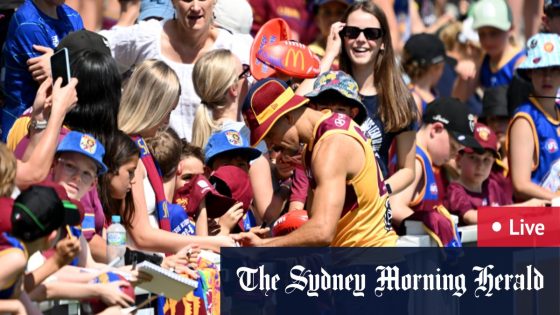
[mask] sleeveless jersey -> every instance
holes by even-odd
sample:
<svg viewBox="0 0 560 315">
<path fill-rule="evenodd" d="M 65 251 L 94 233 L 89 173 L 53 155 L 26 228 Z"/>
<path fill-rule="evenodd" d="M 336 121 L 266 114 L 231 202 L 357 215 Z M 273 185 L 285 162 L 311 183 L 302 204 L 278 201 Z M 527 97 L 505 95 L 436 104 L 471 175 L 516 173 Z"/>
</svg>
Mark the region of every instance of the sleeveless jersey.
<svg viewBox="0 0 560 315">
<path fill-rule="evenodd" d="M 12 236 L 6 233 L 2 233 L 0 236 L 0 256 L 16 251 L 22 251 L 27 260 L 28 256 L 28 253 L 24 245 L 19 240 Z M 8 299 L 12 298 L 14 293 L 16 290 L 16 286 L 19 282 L 19 276 L 14 282 L 7 285 L 3 288 L 0 288 L 0 299 Z"/>
<path fill-rule="evenodd" d="M 560 152 L 559 148 L 560 134 L 560 121 L 553 118 L 544 111 L 542 107 L 536 99 L 531 97 L 528 102 L 524 103 L 517 108 L 511 121 L 510 128 L 516 119 L 525 118 L 531 126 L 532 134 L 535 143 L 536 165 L 533 161 L 531 177 L 531 181 L 554 192 L 560 190 Z M 506 145 L 509 151 L 510 135 L 510 131 L 508 128 Z M 560 111 L 556 106 L 557 113 Z"/>
<path fill-rule="evenodd" d="M 314 128 L 312 141 L 306 145 L 303 158 L 307 171 L 307 175 L 310 179 L 311 188 L 315 189 L 317 185 L 311 173 L 312 154 L 316 145 L 330 136 L 336 134 L 342 134 L 353 138 L 362 146 L 365 156 L 365 164 L 361 171 L 352 179 L 347 181 L 345 199 L 342 212 L 337 224 L 337 232 L 330 246 L 343 247 L 365 247 L 392 246 L 396 244 L 397 236 L 391 228 L 391 212 L 388 200 L 388 195 L 376 160 L 371 147 L 370 141 L 365 136 L 358 125 L 349 117 L 343 114 L 327 111 Z"/>
<path fill-rule="evenodd" d="M 415 85 L 411 84 L 409 86 L 409 91 L 413 94 L 417 95 L 420 98 L 421 102 L 420 106 L 417 108 L 419 112 L 419 114 L 420 118 L 425 111 L 428 103 L 415 89 Z"/>
<path fill-rule="evenodd" d="M 442 200 L 440 192 L 442 189 L 438 184 L 431 160 L 427 153 L 420 146 L 416 146 L 416 159 L 421 162 L 423 173 L 423 186 L 415 199 L 411 201 L 410 206 L 414 211 L 431 211 L 433 208 L 442 204 Z"/>
<path fill-rule="evenodd" d="M 525 51 L 520 51 L 510 60 L 502 67 L 496 72 L 492 72 L 490 65 L 490 59 L 489 54 L 485 56 L 482 64 L 480 70 L 480 83 L 483 88 L 488 88 L 500 86 L 509 85 L 513 78 L 515 70 L 515 65 L 518 60 L 525 55 Z"/>
</svg>

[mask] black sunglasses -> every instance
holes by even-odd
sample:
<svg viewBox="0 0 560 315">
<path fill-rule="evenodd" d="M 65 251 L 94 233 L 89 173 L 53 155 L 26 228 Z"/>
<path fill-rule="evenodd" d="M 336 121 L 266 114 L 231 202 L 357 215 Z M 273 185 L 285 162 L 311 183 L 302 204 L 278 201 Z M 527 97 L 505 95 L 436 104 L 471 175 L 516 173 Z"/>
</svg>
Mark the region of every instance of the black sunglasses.
<svg viewBox="0 0 560 315">
<path fill-rule="evenodd" d="M 376 40 L 380 38 L 384 35 L 384 31 L 380 28 L 366 28 L 362 29 L 357 27 L 349 26 L 345 26 L 340 32 L 340 36 L 342 37 L 346 37 L 350 39 L 355 39 L 359 37 L 360 33 L 362 33 L 363 31 L 365 37 L 369 40 Z"/>
<path fill-rule="evenodd" d="M 238 79 L 248 78 L 251 75 L 250 70 L 250 66 L 247 64 L 242 64 L 242 72 L 238 77 Z"/>
</svg>

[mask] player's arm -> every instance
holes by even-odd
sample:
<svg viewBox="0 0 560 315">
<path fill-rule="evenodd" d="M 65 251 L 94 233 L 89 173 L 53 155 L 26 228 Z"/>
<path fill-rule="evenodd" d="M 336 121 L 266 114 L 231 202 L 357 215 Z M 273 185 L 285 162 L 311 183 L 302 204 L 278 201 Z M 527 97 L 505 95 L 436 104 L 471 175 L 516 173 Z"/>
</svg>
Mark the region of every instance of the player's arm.
<svg viewBox="0 0 560 315">
<path fill-rule="evenodd" d="M 357 141 L 345 135 L 332 135 L 318 144 L 313 153 L 312 170 L 317 185 L 314 193 L 313 204 L 311 205 L 309 221 L 293 232 L 285 236 L 264 240 L 260 246 L 328 246 L 332 241 L 336 233 L 337 223 L 341 214 L 345 199 L 346 181 L 361 170 L 365 162 L 365 157 L 363 149 Z"/>
<path fill-rule="evenodd" d="M 409 206 L 416 194 L 417 189 L 418 185 L 422 179 L 423 174 L 422 169 L 421 163 L 415 159 L 415 176 L 413 182 L 400 192 L 394 195 L 390 198 L 390 202 L 392 210 L 392 219 L 394 223 L 393 226 L 400 226 L 403 220 L 410 216 L 414 212 Z"/>
</svg>

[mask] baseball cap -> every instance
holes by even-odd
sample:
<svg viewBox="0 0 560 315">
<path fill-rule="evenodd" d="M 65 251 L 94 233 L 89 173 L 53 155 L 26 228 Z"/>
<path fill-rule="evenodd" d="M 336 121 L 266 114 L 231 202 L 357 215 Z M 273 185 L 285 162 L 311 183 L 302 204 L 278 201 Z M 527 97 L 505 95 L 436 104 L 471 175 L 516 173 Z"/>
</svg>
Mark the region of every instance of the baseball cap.
<svg viewBox="0 0 560 315">
<path fill-rule="evenodd" d="M 248 174 L 242 169 L 236 166 L 230 165 L 223 165 L 213 172 L 209 180 L 220 194 L 231 198 L 238 202 L 243 202 L 243 210 L 247 211 L 252 203 L 253 197 L 253 193 L 252 188 Z M 212 211 L 214 217 L 219 217 L 229 209 L 227 207 L 224 212 L 224 207 L 209 207 L 208 211 L 210 216 Z"/>
<path fill-rule="evenodd" d="M 46 180 L 35 185 L 40 186 L 49 187 L 55 190 L 58 196 L 62 201 L 65 212 L 66 221 L 69 222 L 79 222 L 71 225 L 79 224 L 83 221 L 85 214 L 85 210 L 81 202 L 75 199 L 69 198 L 65 189 L 62 185 L 48 180 Z"/>
<path fill-rule="evenodd" d="M 474 115 L 469 112 L 467 105 L 455 98 L 443 97 L 435 100 L 428 104 L 422 117 L 423 123 L 433 123 L 437 122 L 442 123 L 451 136 L 461 144 L 467 147 L 473 148 L 476 150 L 481 150 L 482 148 L 476 140 L 473 134 L 475 124 Z"/>
<path fill-rule="evenodd" d="M 108 171 L 108 167 L 103 163 L 103 157 L 105 153 L 105 150 L 103 146 L 97 139 L 90 135 L 75 131 L 71 131 L 61 141 L 57 148 L 57 153 L 68 152 L 75 152 L 86 156 L 92 159 L 98 166 L 98 176 Z"/>
<path fill-rule="evenodd" d="M 482 101 L 482 113 L 481 117 L 490 117 L 494 116 L 509 117 L 508 104 L 507 94 L 508 92 L 508 86 L 501 86 L 490 88 L 485 90 Z"/>
<path fill-rule="evenodd" d="M 111 52 L 108 40 L 103 36 L 97 33 L 83 29 L 78 31 L 72 32 L 70 33 L 62 39 L 56 49 L 57 51 L 63 48 L 68 48 L 70 62 L 76 59 L 78 55 L 85 51 L 95 51 L 101 53 L 105 55 L 111 56 Z"/>
<path fill-rule="evenodd" d="M 184 207 L 189 216 L 195 216 L 197 213 L 202 200 L 206 200 L 206 207 L 209 218 L 219 217 L 237 202 L 233 199 L 219 193 L 211 182 L 202 174 L 197 174 L 186 184 L 177 190 L 175 196 L 175 201 Z M 221 215 L 214 216 L 219 213 Z"/>
<path fill-rule="evenodd" d="M 557 34 L 551 33 L 539 33 L 530 38 L 527 43 L 527 57 L 518 67 L 518 73 L 525 78 L 527 74 L 527 70 L 550 67 L 560 66 L 560 38 Z"/>
<path fill-rule="evenodd" d="M 340 105 L 347 105 L 351 107 L 357 107 L 361 110 L 354 120 L 359 124 L 362 124 L 367 117 L 367 109 L 361 100 L 358 89 L 358 85 L 352 77 L 343 71 L 328 71 L 320 75 L 314 83 L 314 90 L 311 92 L 305 95 L 312 102 L 324 92 L 329 91 L 334 91 L 347 99 L 348 103 Z"/>
<path fill-rule="evenodd" d="M 412 35 L 405 44 L 404 49 L 411 57 L 412 59 L 416 61 L 422 66 L 436 64 L 445 61 L 446 55 L 443 42 L 436 35 L 425 33 Z"/>
<path fill-rule="evenodd" d="M 263 139 L 278 119 L 287 113 L 306 104 L 309 100 L 306 98 L 295 94 L 293 90 L 287 86 L 285 82 L 275 78 L 269 78 L 259 81 L 252 85 L 243 103 L 243 113 L 251 133 L 250 145 L 254 146 Z"/>
<path fill-rule="evenodd" d="M 174 17 L 175 10 L 172 4 L 172 0 L 142 0 L 140 4 L 140 12 L 138 20 L 145 20 L 150 18 L 154 18 L 164 20 L 168 20 Z"/>
<path fill-rule="evenodd" d="M 496 158 L 500 158 L 498 150 L 498 143 L 496 134 L 487 126 L 481 123 L 476 123 L 474 130 L 474 136 L 480 145 L 484 150 L 489 150 L 493 153 Z M 481 152 L 475 149 L 466 146 L 463 150 L 464 152 L 468 153 Z"/>
<path fill-rule="evenodd" d="M 12 229 L 12 234 L 20 238 L 24 241 L 32 241 L 45 236 L 65 225 L 76 225 L 80 223 L 79 221 L 70 221 L 65 214 L 65 209 L 62 201 L 52 187 L 38 186 L 32 186 L 26 190 L 22 191 L 20 195 L 15 199 L 11 217 Z"/>
<path fill-rule="evenodd" d="M 245 34 L 249 34 L 253 23 L 253 12 L 248 0 L 218 0 L 214 8 L 214 20 L 216 24 L 235 33 Z M 235 11 L 235 15 L 231 13 Z"/>
<path fill-rule="evenodd" d="M 205 165 L 211 166 L 214 159 L 219 155 L 225 153 L 234 154 L 238 154 L 246 158 L 250 161 L 255 159 L 262 155 L 260 151 L 249 146 L 247 139 L 241 135 L 237 130 L 225 130 L 212 135 L 209 139 L 205 149 Z"/>
<path fill-rule="evenodd" d="M 512 12 L 505 0 L 482 0 L 475 3 L 472 10 L 473 24 L 473 29 L 477 30 L 482 27 L 493 27 L 507 32 L 512 26 Z"/>
</svg>

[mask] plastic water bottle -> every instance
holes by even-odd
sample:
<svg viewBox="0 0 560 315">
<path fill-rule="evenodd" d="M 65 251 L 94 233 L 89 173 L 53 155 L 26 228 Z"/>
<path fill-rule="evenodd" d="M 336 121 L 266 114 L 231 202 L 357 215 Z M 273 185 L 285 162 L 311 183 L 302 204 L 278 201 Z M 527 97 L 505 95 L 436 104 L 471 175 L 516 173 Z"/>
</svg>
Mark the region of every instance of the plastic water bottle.
<svg viewBox="0 0 560 315">
<path fill-rule="evenodd" d="M 121 259 L 113 266 L 119 267 L 124 265 L 124 257 L 126 249 L 126 231 L 124 227 L 120 224 L 121 220 L 120 216 L 116 215 L 112 215 L 112 224 L 108 227 L 107 232 L 107 253 L 108 263 L 113 262 L 117 258 Z"/>
</svg>

